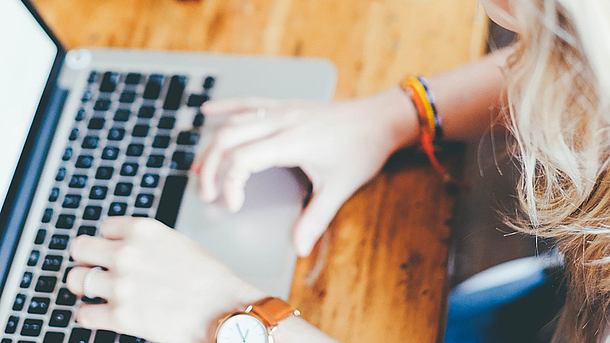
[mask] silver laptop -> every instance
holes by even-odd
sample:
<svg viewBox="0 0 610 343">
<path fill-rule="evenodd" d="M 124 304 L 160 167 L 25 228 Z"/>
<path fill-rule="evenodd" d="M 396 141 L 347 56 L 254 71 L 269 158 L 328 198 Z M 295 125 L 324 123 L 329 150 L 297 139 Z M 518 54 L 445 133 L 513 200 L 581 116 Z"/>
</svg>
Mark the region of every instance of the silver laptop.
<svg viewBox="0 0 610 343">
<path fill-rule="evenodd" d="M 222 121 L 212 121 L 199 111 L 199 106 L 207 100 L 245 96 L 330 100 L 337 80 L 334 67 L 324 60 L 275 58 L 103 49 L 84 49 L 66 51 L 27 1 L 5 0 L 0 2 L 0 167 L 0 275 L 1 279 L 0 318 L 1 342 L 137 342 L 138 338 L 105 332 L 101 334 L 80 328 L 73 322 L 74 310 L 81 302 L 95 299 L 78 299 L 66 290 L 65 276 L 72 265 L 67 250 L 70 240 L 79 235 L 95 235 L 101 222 L 109 216 L 134 216 L 155 218 L 193 238 L 235 270 L 238 275 L 272 295 L 288 298 L 296 257 L 290 242 L 291 230 L 306 197 L 307 184 L 299 173 L 285 169 L 274 169 L 255 175 L 247 184 L 245 205 L 239 213 L 231 215 L 222 206 L 201 204 L 196 190 L 197 180 L 187 173 L 193 160 L 205 147 Z"/>
</svg>

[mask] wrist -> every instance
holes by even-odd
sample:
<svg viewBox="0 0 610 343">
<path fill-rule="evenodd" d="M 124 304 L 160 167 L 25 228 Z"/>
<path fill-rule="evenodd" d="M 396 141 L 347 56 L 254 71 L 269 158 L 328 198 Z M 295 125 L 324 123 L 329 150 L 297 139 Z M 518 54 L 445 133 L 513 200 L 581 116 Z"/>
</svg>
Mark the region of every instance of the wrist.
<svg viewBox="0 0 610 343">
<path fill-rule="evenodd" d="M 385 127 L 385 131 L 391 145 L 390 148 L 392 152 L 408 146 L 414 145 L 418 142 L 420 131 L 417 111 L 407 94 L 398 86 L 394 86 L 374 96 L 372 100 L 375 104 L 376 108 L 381 109 L 380 114 Z"/>
</svg>

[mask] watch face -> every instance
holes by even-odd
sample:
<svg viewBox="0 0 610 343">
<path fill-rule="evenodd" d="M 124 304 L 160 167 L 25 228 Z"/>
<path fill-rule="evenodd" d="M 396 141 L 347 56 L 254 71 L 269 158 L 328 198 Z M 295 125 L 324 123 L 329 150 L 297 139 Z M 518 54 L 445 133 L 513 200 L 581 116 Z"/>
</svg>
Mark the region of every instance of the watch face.
<svg viewBox="0 0 610 343">
<path fill-rule="evenodd" d="M 227 319 L 218 330 L 217 339 L 217 343 L 269 343 L 267 330 L 263 323 L 253 316 L 245 314 L 238 314 Z"/>
</svg>

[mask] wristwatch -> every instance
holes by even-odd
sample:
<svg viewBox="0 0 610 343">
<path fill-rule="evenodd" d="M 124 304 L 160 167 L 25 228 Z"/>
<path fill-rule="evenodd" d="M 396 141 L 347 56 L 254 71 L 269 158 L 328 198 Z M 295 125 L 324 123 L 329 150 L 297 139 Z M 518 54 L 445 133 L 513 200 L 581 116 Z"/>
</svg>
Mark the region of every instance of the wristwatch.
<svg viewBox="0 0 610 343">
<path fill-rule="evenodd" d="M 300 312 L 281 299 L 273 297 L 266 297 L 248 306 L 245 311 L 238 311 L 230 314 L 221 320 L 216 331 L 215 340 L 216 343 L 274 343 L 273 335 L 277 328 L 279 322 L 291 315 L 300 316 Z"/>
</svg>

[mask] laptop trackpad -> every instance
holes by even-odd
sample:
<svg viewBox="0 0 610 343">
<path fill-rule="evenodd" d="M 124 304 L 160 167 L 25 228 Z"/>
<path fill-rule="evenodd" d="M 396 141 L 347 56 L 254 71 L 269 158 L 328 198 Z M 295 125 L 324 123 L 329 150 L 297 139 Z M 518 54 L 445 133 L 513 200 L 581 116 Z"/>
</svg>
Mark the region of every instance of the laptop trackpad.
<svg viewBox="0 0 610 343">
<path fill-rule="evenodd" d="M 296 256 L 291 241 L 292 228 L 302 209 L 303 200 L 307 189 L 306 184 L 298 174 L 291 170 L 275 168 L 252 176 L 247 184 L 245 203 L 242 209 L 236 214 L 229 213 L 221 204 L 205 204 L 198 198 L 198 182 L 194 177 L 190 177 L 185 195 L 180 208 L 176 229 L 197 241 L 208 251 L 224 262 L 240 277 L 272 295 L 288 298 L 296 260 Z"/>
</svg>

